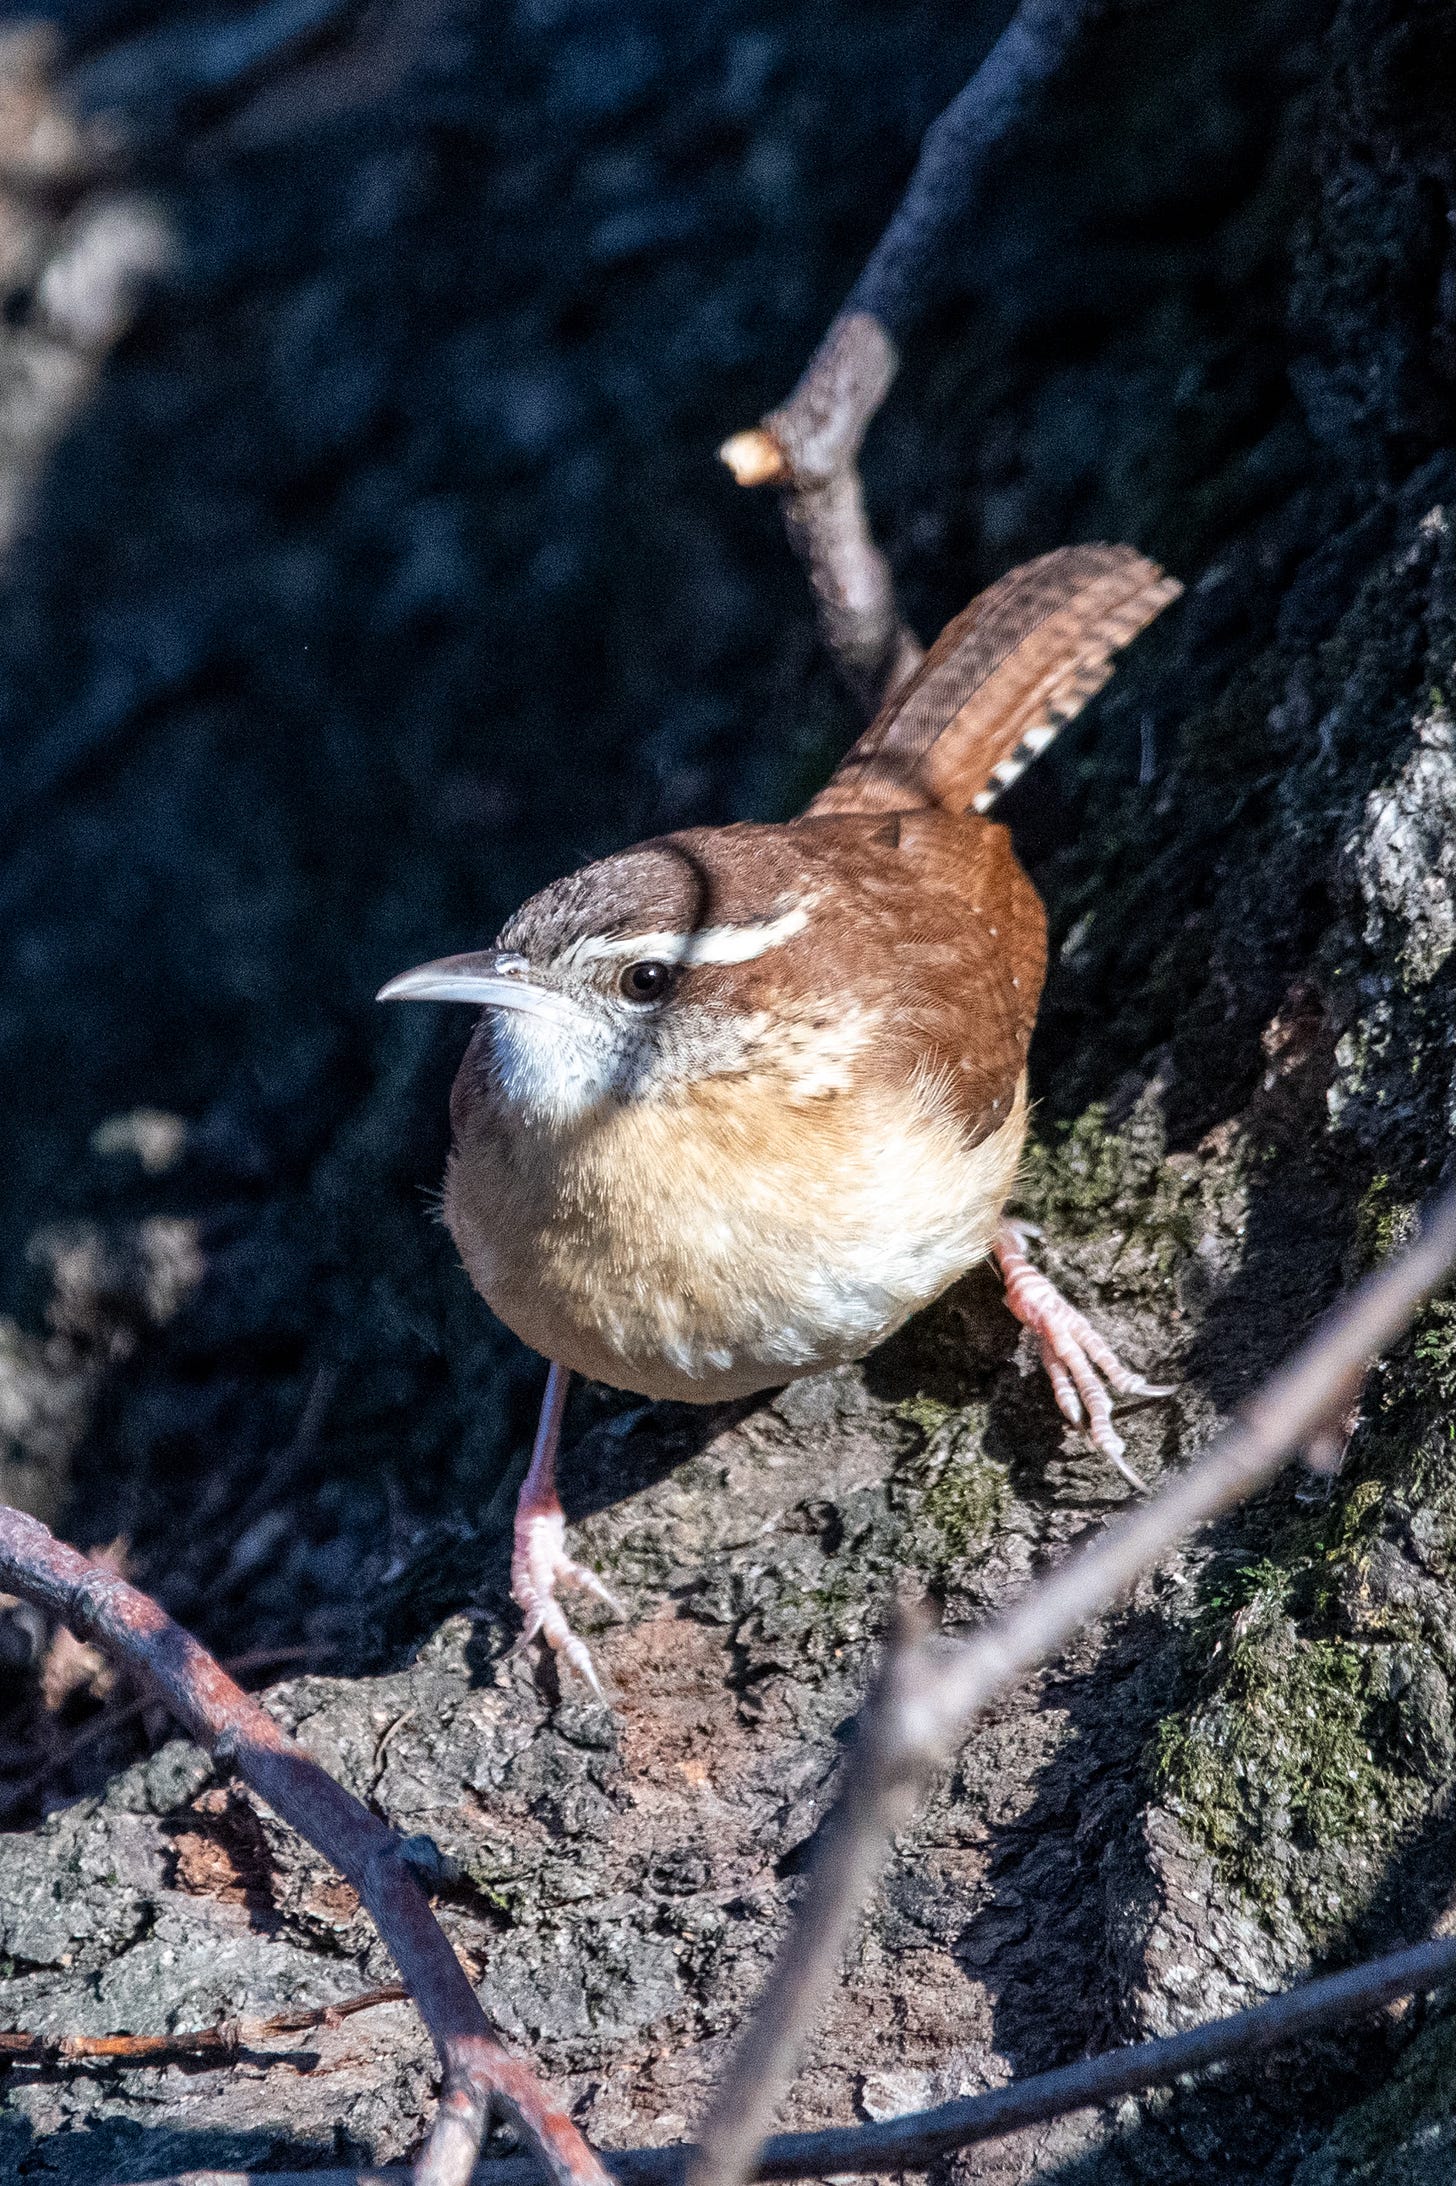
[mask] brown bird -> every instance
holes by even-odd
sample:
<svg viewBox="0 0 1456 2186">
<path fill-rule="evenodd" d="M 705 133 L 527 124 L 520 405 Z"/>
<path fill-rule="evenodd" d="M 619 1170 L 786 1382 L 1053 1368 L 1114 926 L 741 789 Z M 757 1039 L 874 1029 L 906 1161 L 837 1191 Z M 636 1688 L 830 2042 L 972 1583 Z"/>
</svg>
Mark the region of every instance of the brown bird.
<svg viewBox="0 0 1456 2186">
<path fill-rule="evenodd" d="M 1131 548 L 1090 544 L 1053 552 L 1006 575 L 957 617 L 796 821 L 680 830 L 601 860 L 543 889 L 510 918 L 491 950 L 438 960 L 390 981 L 379 999 L 457 1000 L 485 1006 L 455 1083 L 444 1215 L 472 1281 L 504 1323 L 552 1362 L 537 1440 L 516 1516 L 511 1589 L 527 1623 L 595 1686 L 591 1658 L 554 1597 L 560 1583 L 610 1597 L 596 1576 L 568 1557 L 553 1471 L 568 1370 L 651 1398 L 733 1399 L 864 1355 L 987 1255 L 997 1260 L 1010 1309 L 1033 1333 L 1060 1408 L 1132 1483 L 1108 1394 L 1156 1396 L 1028 1260 L 1025 1232 L 1003 1218 L 1027 1129 L 1026 1059 L 1045 971 L 1044 908 L 988 807 L 1107 679 L 1113 657 L 1181 590 Z"/>
</svg>

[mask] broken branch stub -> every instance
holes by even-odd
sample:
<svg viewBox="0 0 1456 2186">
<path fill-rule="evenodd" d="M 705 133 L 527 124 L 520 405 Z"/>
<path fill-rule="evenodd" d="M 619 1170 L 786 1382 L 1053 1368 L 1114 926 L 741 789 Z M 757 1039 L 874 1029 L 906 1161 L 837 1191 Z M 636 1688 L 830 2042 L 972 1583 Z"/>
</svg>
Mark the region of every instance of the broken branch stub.
<svg viewBox="0 0 1456 2186">
<path fill-rule="evenodd" d="M 732 436 L 718 452 L 739 485 L 778 485 L 790 541 L 805 564 L 818 607 L 821 633 L 834 661 L 868 714 L 918 665 L 924 651 L 900 618 L 889 564 L 870 532 L 857 460 L 864 432 L 893 380 L 899 359 L 884 328 L 873 314 L 855 310 L 837 318 L 788 402 L 752 429 Z"/>
<path fill-rule="evenodd" d="M 898 611 L 891 571 L 869 528 L 858 464 L 863 437 L 899 370 L 898 343 L 926 304 L 932 273 L 951 231 L 970 209 L 993 157 L 1088 26 L 1104 10 L 1105 0 L 1025 0 L 973 76 L 928 130 L 905 194 L 788 401 L 722 444 L 719 455 L 739 485 L 780 488 L 789 538 L 808 570 L 826 646 L 859 701 L 871 714 L 920 662 L 924 651 Z"/>
</svg>

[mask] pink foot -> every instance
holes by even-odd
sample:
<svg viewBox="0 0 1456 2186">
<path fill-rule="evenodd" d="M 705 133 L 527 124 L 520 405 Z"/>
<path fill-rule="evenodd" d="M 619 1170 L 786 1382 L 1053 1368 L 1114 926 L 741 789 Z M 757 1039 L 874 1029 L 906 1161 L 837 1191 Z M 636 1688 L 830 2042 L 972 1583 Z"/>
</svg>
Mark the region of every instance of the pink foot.
<svg viewBox="0 0 1456 2186">
<path fill-rule="evenodd" d="M 559 1584 L 596 1595 L 620 1617 L 626 1612 L 598 1576 L 565 1553 L 565 1518 L 555 1489 L 555 1464 L 569 1376 L 564 1367 L 551 1363 L 530 1466 L 520 1493 L 515 1516 L 510 1591 L 524 1618 L 522 1647 L 539 1637 L 586 1682 L 599 1699 L 605 1697 L 587 1646 L 574 1632 L 554 1593 Z"/>
<path fill-rule="evenodd" d="M 520 1644 L 524 1647 L 539 1637 L 586 1682 L 599 1699 L 605 1697 L 590 1653 L 584 1641 L 574 1632 L 556 1597 L 556 1588 L 562 1584 L 596 1596 L 619 1616 L 626 1614 L 610 1590 L 595 1573 L 566 1554 L 564 1514 L 553 1496 L 550 1503 L 527 1508 L 524 1493 L 516 1513 L 510 1591 L 524 1618 Z"/>
<path fill-rule="evenodd" d="M 1032 1333 L 1060 1411 L 1072 1425 L 1083 1429 L 1092 1443 L 1132 1487 L 1147 1493 L 1146 1484 L 1126 1460 L 1124 1443 L 1112 1424 L 1112 1401 L 1104 1381 L 1119 1395 L 1155 1398 L 1172 1394 L 1172 1386 L 1152 1384 L 1126 1366 L 1089 1322 L 1028 1259 L 1025 1249 L 1026 1231 L 1010 1221 L 1000 1224 L 992 1250 L 1004 1281 L 1008 1308 Z"/>
</svg>

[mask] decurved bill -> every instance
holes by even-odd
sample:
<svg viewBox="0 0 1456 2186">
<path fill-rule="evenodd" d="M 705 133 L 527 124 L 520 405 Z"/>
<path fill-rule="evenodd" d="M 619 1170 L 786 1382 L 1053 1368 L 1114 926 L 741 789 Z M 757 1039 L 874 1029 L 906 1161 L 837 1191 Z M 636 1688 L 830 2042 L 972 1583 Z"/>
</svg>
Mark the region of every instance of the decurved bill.
<svg viewBox="0 0 1456 2186">
<path fill-rule="evenodd" d="M 494 954 L 471 954 L 436 960 L 397 976 L 380 989 L 375 1000 L 425 1000 L 465 1003 L 477 1006 L 506 1008 L 548 1018 L 563 1024 L 578 1024 L 582 1014 L 570 998 L 556 990 L 535 984 L 517 972 L 502 970 L 503 963 L 524 964 L 522 958 L 504 959 Z"/>
</svg>

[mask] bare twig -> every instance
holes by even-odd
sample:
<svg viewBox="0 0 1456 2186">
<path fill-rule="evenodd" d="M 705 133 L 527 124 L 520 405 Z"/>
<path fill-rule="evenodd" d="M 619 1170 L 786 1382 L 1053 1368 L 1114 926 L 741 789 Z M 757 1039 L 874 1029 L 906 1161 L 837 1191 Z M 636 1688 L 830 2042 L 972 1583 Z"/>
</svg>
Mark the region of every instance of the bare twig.
<svg viewBox="0 0 1456 2186">
<path fill-rule="evenodd" d="M 0 2061 L 51 2066 L 62 2064 L 99 2064 L 111 2067 L 154 2066 L 171 2062 L 230 2065 L 246 2048 L 284 2036 L 333 2026 L 358 2013 L 388 2003 L 409 2000 L 409 1990 L 395 1982 L 328 2005 L 284 2011 L 262 2019 L 235 2019 L 207 2029 L 158 2035 L 115 2034 L 102 2036 L 54 2035 L 0 2030 Z"/>
<path fill-rule="evenodd" d="M 1456 1262 L 1456 1191 L 1435 1205 L 1415 1243 L 1334 1307 L 1298 1354 L 1275 1373 L 1191 1467 L 1113 1525 L 1089 1548 L 1065 1562 L 966 1645 L 900 1642 L 892 1651 L 867 1709 L 801 1902 L 751 2021 L 706 2121 L 700 2148 L 689 2169 L 690 2186 L 739 2186 L 755 2174 L 759 2149 L 797 2059 L 799 2047 L 833 1977 L 867 1889 L 934 1772 L 948 1758 L 988 1700 L 1054 1654 L 1079 1628 L 1113 1604 L 1185 1534 L 1251 1495 L 1349 1405 L 1351 1387 Z"/>
<path fill-rule="evenodd" d="M 867 714 L 917 667 L 924 651 L 899 614 L 891 570 L 869 529 L 857 459 L 864 431 L 888 390 L 898 365 L 894 347 L 879 320 L 866 311 L 846 311 L 837 317 L 789 401 L 754 429 L 731 436 L 718 452 L 739 485 L 776 484 L 780 489 L 789 541 L 805 564 L 817 604 L 821 634 L 832 658 Z"/>
<path fill-rule="evenodd" d="M 452 2071 L 442 2089 L 436 2117 L 429 2141 L 414 2169 L 415 2186 L 466 2186 L 472 2175 L 490 2119 L 489 2105 L 482 2082 L 463 2068 Z"/>
<path fill-rule="evenodd" d="M 958 2148 L 993 2138 L 1244 2057 L 1260 2055 L 1456 1979 L 1456 1938 L 1444 1938 L 1412 1947 L 1308 1984 L 1267 2003 L 1194 2029 L 1105 2053 L 980 2094 L 870 2125 L 775 2136 L 766 2143 L 753 2170 L 754 2179 L 779 2181 L 923 2169 Z M 190 2172 L 152 2186 L 400 2186 L 408 2174 L 398 2167 L 349 2172 L 259 2173 Z M 693 2148 L 681 2145 L 608 2152 L 603 2160 L 621 2186 L 682 2186 Z M 536 2165 L 528 2158 L 500 2158 L 478 2164 L 474 2186 L 536 2186 Z"/>
<path fill-rule="evenodd" d="M 107 115 L 114 136 L 136 129 L 137 114 L 150 119 L 149 135 L 175 131 L 185 113 L 211 114 L 228 107 L 316 54 L 347 41 L 356 31 L 363 9 L 359 0 L 264 0 L 241 15 L 178 28 L 166 19 L 81 58 L 70 67 L 68 89 L 81 110 Z"/>
<path fill-rule="evenodd" d="M 783 405 L 723 444 L 720 455 L 740 486 L 773 484 L 781 488 L 789 537 L 808 568 L 826 643 L 850 686 L 870 713 L 918 665 L 922 649 L 899 615 L 889 566 L 869 532 L 857 463 L 865 432 L 899 369 L 897 346 L 925 300 L 928 276 L 951 228 L 968 213 L 997 150 L 1094 18 L 1101 14 L 1106 0 L 1025 0 L 970 81 L 928 131 L 906 193 L 797 386 Z"/>
<path fill-rule="evenodd" d="M 1433 1941 L 1347 1971 L 1205 2028 L 1087 2060 L 989 2093 L 875 2126 L 761 2139 L 807 2022 L 835 1967 L 861 1898 L 923 1787 L 990 1695 L 1033 1668 L 1090 1618 L 1111 1605 L 1178 1537 L 1254 1492 L 1348 1406 L 1362 1374 L 1456 1261 L 1456 1191 L 1437 1203 L 1413 1245 L 1332 1310 L 1299 1354 L 1272 1378 L 1201 1458 L 965 1646 L 939 1644 L 907 1629 L 898 1634 L 870 1703 L 798 1915 L 700 2147 L 626 2151 L 610 2160 L 622 2186 L 689 2186 L 703 2178 L 795 2178 L 923 2167 L 948 2150 L 1294 2039 L 1456 1977 L 1456 1939 Z M 0 1581 L 128 1662 L 190 1730 L 336 1861 L 359 1889 L 395 1952 L 446 2065 L 446 2102 L 418 2175 L 435 2186 L 522 2186 L 536 2162 L 474 2164 L 492 2095 L 526 2134 L 556 2180 L 604 2183 L 606 2174 L 565 2117 L 548 2113 L 536 2084 L 490 2034 L 467 1980 L 401 1860 L 399 1840 L 327 1776 L 144 1594 L 55 1541 L 36 1521 L 0 1508 Z M 131 2053 L 153 2038 L 119 2037 L 62 2044 L 63 2057 Z M 398 2171 L 331 2174 L 356 2186 L 399 2180 Z M 11 2037 L 10 2054 L 35 2054 L 34 2038 Z M 222 2031 L 193 2041 L 189 2054 L 233 2037 Z M 210 2186 L 225 2186 L 247 2174 L 206 2174 Z"/>
<path fill-rule="evenodd" d="M 34 1517 L 0 1505 L 0 1585 L 49 1612 L 122 1663 L 163 1702 L 186 1731 L 217 1759 L 230 1765 L 273 1809 L 338 1866 L 357 1890 L 391 1951 L 445 2066 L 447 2086 L 464 2078 L 480 2086 L 482 2110 L 497 2105 L 527 2138 L 560 2186 L 606 2186 L 603 2168 L 569 2118 L 552 2104 L 530 2070 L 499 2042 L 408 1864 L 400 1838 L 312 1760 L 153 1599 L 57 1540 Z"/>
</svg>

